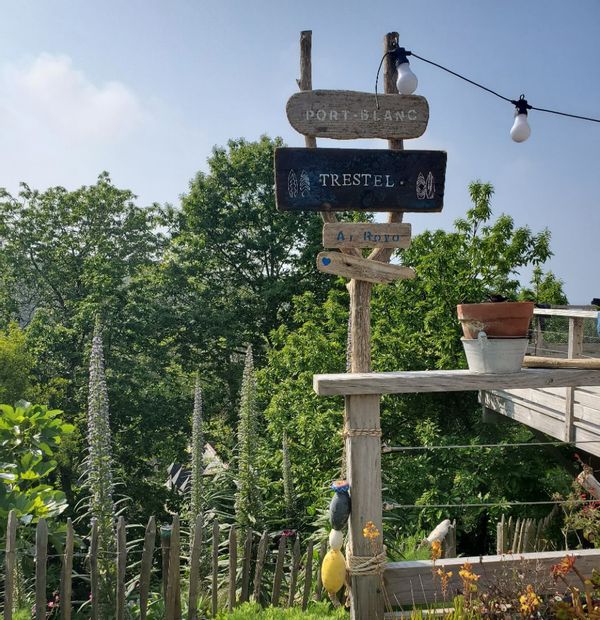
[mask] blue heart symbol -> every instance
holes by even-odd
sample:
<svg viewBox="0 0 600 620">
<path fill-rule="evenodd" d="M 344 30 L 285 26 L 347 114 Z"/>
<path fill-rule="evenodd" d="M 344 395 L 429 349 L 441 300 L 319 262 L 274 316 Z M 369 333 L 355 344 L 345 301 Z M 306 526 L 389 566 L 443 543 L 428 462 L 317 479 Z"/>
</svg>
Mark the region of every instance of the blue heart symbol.
<svg viewBox="0 0 600 620">
<path fill-rule="evenodd" d="M 322 260 L 323 265 L 327 266 L 328 265 L 331 263 L 331 259 L 326 257 L 325 256 Z"/>
</svg>

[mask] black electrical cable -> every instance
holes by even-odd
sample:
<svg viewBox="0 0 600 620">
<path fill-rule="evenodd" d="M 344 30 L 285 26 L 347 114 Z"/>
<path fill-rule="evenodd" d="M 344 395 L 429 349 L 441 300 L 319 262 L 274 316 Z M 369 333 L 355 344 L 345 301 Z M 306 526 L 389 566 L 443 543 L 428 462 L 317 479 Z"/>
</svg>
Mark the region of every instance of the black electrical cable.
<svg viewBox="0 0 600 620">
<path fill-rule="evenodd" d="M 411 55 L 424 62 L 434 66 L 495 96 L 516 106 L 518 104 L 517 100 L 506 97 L 493 90 L 450 69 L 440 64 L 420 56 L 413 52 L 405 50 L 404 52 L 407 56 Z M 591 117 L 574 114 L 533 106 L 527 104 L 527 108 L 547 113 L 594 122 L 600 123 L 600 118 Z M 377 91 L 379 74 L 383 63 L 387 55 L 396 55 L 396 49 L 388 51 L 382 58 L 377 73 L 375 88 L 376 103 L 378 108 L 377 97 Z M 524 99 L 523 94 L 520 99 Z"/>
</svg>

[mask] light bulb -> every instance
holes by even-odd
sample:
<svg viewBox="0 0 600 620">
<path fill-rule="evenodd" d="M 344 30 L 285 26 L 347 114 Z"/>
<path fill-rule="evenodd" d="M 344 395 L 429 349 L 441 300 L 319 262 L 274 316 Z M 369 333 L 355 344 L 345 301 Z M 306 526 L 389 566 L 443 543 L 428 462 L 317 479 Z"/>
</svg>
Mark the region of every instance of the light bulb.
<svg viewBox="0 0 600 620">
<path fill-rule="evenodd" d="M 406 61 L 397 65 L 397 69 L 398 77 L 396 83 L 399 94 L 408 95 L 413 94 L 417 88 L 418 80 L 416 76 L 410 68 L 410 62 Z"/>
<path fill-rule="evenodd" d="M 510 134 L 513 141 L 518 142 L 522 142 L 528 139 L 531 133 L 531 129 L 528 123 L 527 118 L 527 113 L 519 113 L 515 115 L 515 120 L 511 129 Z"/>
<path fill-rule="evenodd" d="M 408 57 L 411 53 L 411 52 L 402 47 L 396 47 L 391 53 L 394 60 L 397 71 L 397 77 L 396 86 L 399 94 L 405 95 L 409 95 L 415 92 L 418 82 L 417 78 L 410 68 Z"/>
<path fill-rule="evenodd" d="M 518 101 L 511 101 L 515 106 L 515 119 L 512 127 L 510 131 L 511 138 L 516 142 L 523 142 L 529 138 L 531 131 L 527 118 L 528 113 L 527 110 L 532 108 L 528 103 L 523 94 L 522 93 Z"/>
</svg>

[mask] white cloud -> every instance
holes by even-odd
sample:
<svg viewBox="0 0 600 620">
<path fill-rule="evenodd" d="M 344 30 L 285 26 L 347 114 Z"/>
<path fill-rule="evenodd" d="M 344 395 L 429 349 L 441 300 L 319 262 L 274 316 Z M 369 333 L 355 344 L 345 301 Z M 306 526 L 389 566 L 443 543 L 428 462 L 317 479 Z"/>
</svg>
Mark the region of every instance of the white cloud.
<svg viewBox="0 0 600 620">
<path fill-rule="evenodd" d="M 147 115 L 135 93 L 122 83 L 113 81 L 97 85 L 84 73 L 74 67 L 69 56 L 43 53 L 31 61 L 19 65 L 7 63 L 0 67 L 0 129 L 5 136 L 10 135 L 19 140 L 30 138 L 40 142 L 48 140 L 65 144 L 82 143 L 109 144 L 120 140 L 142 125 Z"/>
</svg>

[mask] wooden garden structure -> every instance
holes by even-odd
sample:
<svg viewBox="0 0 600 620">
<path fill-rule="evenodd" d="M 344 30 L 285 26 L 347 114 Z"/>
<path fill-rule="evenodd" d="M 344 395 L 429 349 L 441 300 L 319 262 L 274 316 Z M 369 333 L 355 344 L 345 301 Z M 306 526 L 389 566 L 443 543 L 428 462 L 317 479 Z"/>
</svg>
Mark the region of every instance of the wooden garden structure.
<svg viewBox="0 0 600 620">
<path fill-rule="evenodd" d="M 486 375 L 474 374 L 466 370 L 371 373 L 370 372 L 318 375 L 314 377 L 314 391 L 321 396 L 343 396 L 345 400 L 347 465 L 352 494 L 352 511 L 350 519 L 350 551 L 364 555 L 370 553 L 362 536 L 362 530 L 366 522 L 371 521 L 382 531 L 380 400 L 383 394 L 400 394 L 455 391 L 496 390 L 506 388 L 575 388 L 579 386 L 600 386 L 600 370 L 556 369 L 525 369 L 518 373 Z M 380 571 L 369 575 L 353 575 L 352 617 L 362 620 L 376 620 L 384 617 L 384 594 L 381 581 L 380 572 L 384 575 L 385 590 L 391 602 L 407 603 L 412 595 L 414 602 L 434 602 L 430 561 L 385 564 Z M 512 555 L 512 560 L 544 560 L 548 565 L 556 562 L 565 552 Z M 471 558 L 474 564 L 481 564 L 488 572 L 502 561 L 500 557 L 491 556 L 487 558 Z M 575 552 L 591 562 L 600 563 L 600 551 Z M 463 560 L 444 560 L 445 567 L 449 563 Z M 409 574 L 415 577 L 414 581 L 406 579 Z M 428 583 L 427 587 L 418 583 Z"/>
<path fill-rule="evenodd" d="M 382 395 L 455 391 L 485 391 L 483 398 L 487 406 L 485 394 L 505 389 L 567 389 L 567 398 L 573 402 L 574 390 L 580 386 L 600 386 L 600 370 L 548 369 L 531 369 L 511 374 L 478 375 L 465 370 L 371 373 L 370 301 L 373 283 L 387 283 L 398 279 L 414 277 L 407 269 L 389 263 L 395 247 L 401 247 L 399 229 L 397 244 L 367 243 L 360 245 L 347 243 L 353 237 L 343 234 L 342 227 L 351 225 L 338 223 L 334 211 L 344 211 L 344 205 L 351 210 L 366 210 L 365 193 L 355 197 L 350 191 L 332 192 L 333 174 L 319 174 L 321 185 L 313 200 L 303 201 L 305 194 L 311 199 L 314 185 L 305 169 L 316 156 L 316 136 L 343 139 L 362 137 L 388 137 L 388 148 L 393 151 L 403 151 L 403 140 L 386 132 L 378 133 L 364 123 L 352 123 L 352 112 L 341 119 L 337 110 L 331 111 L 339 98 L 349 103 L 363 94 L 346 91 L 317 91 L 318 97 L 304 95 L 305 107 L 297 111 L 294 96 L 288 103 L 288 117 L 292 125 L 305 136 L 305 148 L 294 160 L 294 153 L 275 154 L 275 167 L 278 209 L 320 210 L 324 223 L 324 245 L 338 248 L 339 252 L 324 252 L 317 257 L 317 268 L 323 272 L 350 278 L 349 345 L 348 374 L 315 375 L 314 388 L 318 395 L 345 397 L 344 435 L 347 475 L 351 490 L 352 504 L 346 553 L 347 568 L 351 578 L 351 618 L 358 620 L 378 620 L 384 617 L 384 603 L 406 602 L 409 592 L 414 603 L 431 602 L 422 583 L 432 580 L 430 562 L 387 564 L 382 538 L 367 540 L 362 530 L 369 521 L 382 533 L 382 508 L 380 400 Z M 398 33 L 388 33 L 384 39 L 384 94 L 396 94 L 396 72 L 392 51 L 398 48 Z M 301 91 L 311 91 L 311 33 L 307 31 L 301 33 L 301 72 L 298 84 Z M 387 226 L 398 226 L 402 219 L 402 212 L 417 210 L 408 198 L 401 208 L 389 212 Z M 405 576 L 416 571 L 424 595 L 416 594 L 412 582 Z M 423 126 L 403 137 L 417 137 L 424 132 L 429 110 L 425 104 Z M 341 174 L 334 180 L 339 185 L 353 185 L 353 174 Z M 428 193 L 433 184 L 417 182 L 417 196 Z M 553 563 L 565 553 L 544 556 L 537 554 L 539 560 Z M 480 561 L 487 567 L 498 565 L 500 558 L 487 558 Z M 436 196 L 437 203 L 424 211 L 441 210 L 441 196 Z M 346 151 L 348 161 L 360 161 L 360 155 Z M 599 553 L 583 554 L 596 562 L 600 557 Z M 374 160 L 365 154 L 369 174 Z M 368 257 L 363 256 L 362 247 L 373 248 Z M 374 107 L 365 119 L 378 117 Z M 335 234 L 346 242 L 334 245 Z M 319 155 L 320 160 L 332 159 Z M 378 205 L 377 195 L 372 204 Z M 443 172 L 441 182 L 443 196 Z"/>
</svg>

